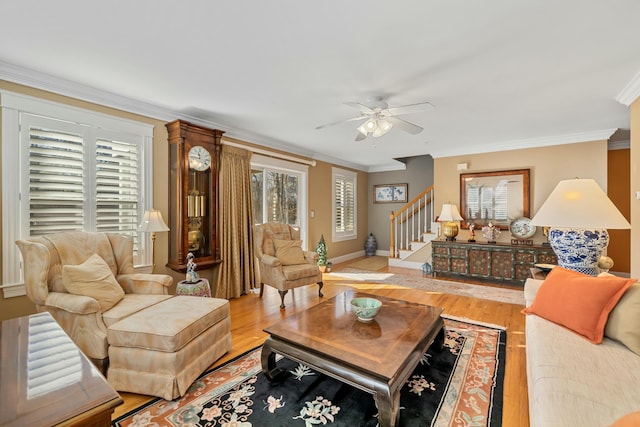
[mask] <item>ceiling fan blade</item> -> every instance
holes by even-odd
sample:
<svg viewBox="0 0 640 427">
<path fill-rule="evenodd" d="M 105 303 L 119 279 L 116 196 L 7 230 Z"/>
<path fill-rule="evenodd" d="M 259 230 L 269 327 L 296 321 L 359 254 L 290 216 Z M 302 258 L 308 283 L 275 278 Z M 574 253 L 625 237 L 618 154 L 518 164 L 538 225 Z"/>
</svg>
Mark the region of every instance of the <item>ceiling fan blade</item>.
<svg viewBox="0 0 640 427">
<path fill-rule="evenodd" d="M 393 115 L 409 114 L 417 112 L 430 111 L 435 109 L 435 107 L 432 103 L 428 102 L 419 102 L 421 103 L 410 104 L 394 107 L 388 108 L 387 111 Z"/>
<path fill-rule="evenodd" d="M 349 122 L 367 119 L 368 117 L 363 115 L 357 117 L 346 119 L 318 126 L 314 129 L 318 130 L 323 128 L 332 126 L 344 123 Z"/>
<path fill-rule="evenodd" d="M 422 132 L 423 128 L 419 126 L 397 117 L 391 116 L 386 119 L 393 124 L 395 128 L 396 127 L 409 133 L 414 135 L 418 134 Z"/>
<path fill-rule="evenodd" d="M 360 110 L 364 113 L 369 114 L 374 114 L 375 112 L 373 109 L 361 103 L 355 102 L 345 102 L 344 104 Z"/>
<path fill-rule="evenodd" d="M 366 139 L 367 135 L 365 135 L 360 132 L 358 132 L 356 138 L 355 136 L 355 141 L 361 141 Z"/>
</svg>

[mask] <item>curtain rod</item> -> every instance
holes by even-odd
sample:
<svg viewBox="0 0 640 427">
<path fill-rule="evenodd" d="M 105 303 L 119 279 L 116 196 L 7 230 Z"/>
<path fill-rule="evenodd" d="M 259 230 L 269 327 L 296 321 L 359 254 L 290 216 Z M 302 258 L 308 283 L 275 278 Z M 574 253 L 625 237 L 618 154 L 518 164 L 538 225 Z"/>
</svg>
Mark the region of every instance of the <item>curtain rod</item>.
<svg viewBox="0 0 640 427">
<path fill-rule="evenodd" d="M 308 165 L 312 166 L 316 166 L 316 160 L 309 160 L 301 158 L 275 152 L 259 148 L 238 143 L 223 139 L 221 141 L 223 145 L 228 145 L 233 147 L 245 149 L 254 153 L 261 154 L 263 155 L 291 161 Z"/>
</svg>

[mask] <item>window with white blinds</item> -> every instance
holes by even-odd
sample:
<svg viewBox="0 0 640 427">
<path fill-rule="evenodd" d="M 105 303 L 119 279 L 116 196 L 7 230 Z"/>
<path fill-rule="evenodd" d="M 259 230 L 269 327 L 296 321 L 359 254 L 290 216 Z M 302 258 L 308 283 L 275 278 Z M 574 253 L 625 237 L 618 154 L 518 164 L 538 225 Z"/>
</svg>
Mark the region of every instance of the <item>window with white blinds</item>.
<svg viewBox="0 0 640 427">
<path fill-rule="evenodd" d="M 24 114 L 22 124 L 25 152 L 29 162 L 28 177 L 29 227 L 28 232 L 30 236 L 74 230 L 123 233 L 135 237 L 137 233 L 138 218 L 140 171 L 139 142 L 133 138 L 111 132 L 111 139 L 104 135 L 105 131 L 81 125 L 67 123 L 53 119 Z"/>
<path fill-rule="evenodd" d="M 19 252 L 13 241 L 33 236 L 76 230 L 126 234 L 134 237 L 134 265 L 150 264 L 148 236 L 138 234 L 137 228 L 143 217 L 146 201 L 151 207 L 151 156 L 152 126 L 37 99 L 0 92 L 2 103 L 3 195 L 3 287 L 10 286 L 21 283 Z"/>
<path fill-rule="evenodd" d="M 332 237 L 333 241 L 351 240 L 356 238 L 357 230 L 357 174 L 353 172 L 336 168 L 332 168 L 333 194 L 333 224 Z"/>
</svg>

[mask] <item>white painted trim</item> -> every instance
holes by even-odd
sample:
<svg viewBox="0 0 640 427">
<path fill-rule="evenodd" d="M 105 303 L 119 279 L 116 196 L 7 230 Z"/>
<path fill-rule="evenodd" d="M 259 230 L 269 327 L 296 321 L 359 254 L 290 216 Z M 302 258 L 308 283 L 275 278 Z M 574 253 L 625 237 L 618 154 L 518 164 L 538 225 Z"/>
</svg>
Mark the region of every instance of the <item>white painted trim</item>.
<svg viewBox="0 0 640 427">
<path fill-rule="evenodd" d="M 298 222 L 297 226 L 300 227 L 302 246 L 302 250 L 309 250 L 312 246 L 308 241 L 308 175 L 308 170 L 309 166 L 305 164 L 288 161 L 283 159 L 265 156 L 258 154 L 254 154 L 251 158 L 251 165 L 279 171 L 291 172 L 299 176 L 299 180 L 300 190 L 298 196 Z"/>
<path fill-rule="evenodd" d="M 27 150 L 21 140 L 21 112 L 34 117 L 41 116 L 50 119 L 68 123 L 74 126 L 80 124 L 83 129 L 90 123 L 93 132 L 101 135 L 113 133 L 139 145 L 146 172 L 141 177 L 142 192 L 141 197 L 144 209 L 150 208 L 152 203 L 152 186 L 153 172 L 152 157 L 153 125 L 42 99 L 5 90 L 0 90 L 0 109 L 2 113 L 2 176 L 16 179 L 2 179 L 2 201 L 3 205 L 2 226 L 3 231 L 2 244 L 2 287 L 5 297 L 25 295 L 22 271 L 23 267 L 20 252 L 15 244 L 16 240 L 28 235 L 27 229 L 28 213 L 27 203 L 21 201 L 21 189 L 27 188 L 29 158 L 20 150 Z M 149 250 L 142 254 L 150 259 Z M 145 241 L 150 245 L 150 238 Z"/>
<path fill-rule="evenodd" d="M 476 146 L 472 153 L 468 148 L 460 147 L 456 147 L 455 144 L 439 149 L 435 148 L 431 150 L 431 154 L 434 159 L 437 158 L 495 152 L 502 151 L 506 151 L 529 148 L 537 148 L 557 145 L 577 143 L 592 141 L 608 140 L 617 129 L 614 128 L 575 133 L 555 136 L 499 142 L 491 144 L 485 144 L 480 147 Z"/>
<path fill-rule="evenodd" d="M 272 148 L 309 158 L 313 158 L 359 170 L 367 171 L 367 167 L 346 160 L 324 155 L 318 155 L 274 138 L 270 138 L 247 131 L 189 115 L 181 111 L 158 106 L 153 104 L 133 99 L 71 81 L 17 66 L 0 60 L 0 79 L 84 101 L 93 103 L 152 118 L 169 122 L 178 119 L 185 120 L 197 125 L 223 130 L 226 136 L 231 138 L 253 142 L 261 140 L 263 146 Z"/>
<path fill-rule="evenodd" d="M 3 236 L 2 243 L 3 247 L 2 254 L 2 286 L 5 298 L 11 295 L 16 296 L 27 294 L 21 276 L 21 257 L 19 251 L 14 242 L 19 238 L 25 216 L 20 213 L 20 192 L 22 176 L 20 172 L 20 162 L 15 160 L 20 158 L 20 144 L 17 135 L 19 135 L 19 112 L 15 109 L 1 108 L 2 114 L 2 175 L 6 177 L 14 177 L 16 180 L 2 179 L 2 201 L 3 205 L 2 224 Z M 5 94 L 0 92 L 0 101 L 4 101 Z M 13 267 L 20 266 L 20 268 Z"/>
<path fill-rule="evenodd" d="M 332 217 L 332 242 L 336 242 L 354 240 L 357 238 L 358 223 L 357 219 L 358 211 L 357 207 L 358 205 L 357 201 L 358 189 L 358 177 L 356 172 L 335 167 L 332 167 L 331 183 L 332 201 L 332 209 L 331 213 Z M 343 176 L 347 179 L 353 181 L 354 185 L 354 230 L 352 233 L 342 232 L 340 233 L 336 232 L 336 192 L 335 190 L 336 176 Z"/>
<path fill-rule="evenodd" d="M 608 144 L 608 150 L 614 150 L 629 149 L 630 147 L 630 140 L 621 140 L 617 141 L 609 141 Z"/>
<path fill-rule="evenodd" d="M 640 96 L 640 71 L 629 81 L 616 97 L 616 101 L 628 107 Z"/>
<path fill-rule="evenodd" d="M 347 262 L 353 259 L 359 258 L 365 256 L 365 252 L 366 251 L 363 250 L 359 251 L 344 255 L 328 259 L 328 261 L 331 261 L 333 265 L 337 264 Z"/>
<path fill-rule="evenodd" d="M 3 291 L 4 298 L 9 298 L 22 296 L 26 295 L 26 289 L 23 283 L 18 284 L 0 285 L 0 287 Z"/>
<path fill-rule="evenodd" d="M 260 154 L 269 157 L 286 160 L 311 166 L 316 166 L 316 160 L 309 160 L 280 153 L 255 147 L 237 143 L 227 140 L 223 138 L 221 144 L 230 146 L 247 150 L 253 153 Z"/>
</svg>

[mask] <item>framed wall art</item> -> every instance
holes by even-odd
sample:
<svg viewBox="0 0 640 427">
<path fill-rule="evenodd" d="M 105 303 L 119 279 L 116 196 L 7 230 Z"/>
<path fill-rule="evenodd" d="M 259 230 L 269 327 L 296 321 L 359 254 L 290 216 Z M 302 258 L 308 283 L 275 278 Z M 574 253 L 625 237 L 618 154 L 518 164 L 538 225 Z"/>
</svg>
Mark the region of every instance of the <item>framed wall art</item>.
<svg viewBox="0 0 640 427">
<path fill-rule="evenodd" d="M 408 200 L 408 183 L 402 183 L 400 184 L 388 184 L 374 185 L 373 189 L 374 193 L 374 203 L 406 203 Z"/>
<path fill-rule="evenodd" d="M 490 222 L 501 229 L 508 229 L 511 221 L 521 217 L 529 217 L 530 211 L 529 187 L 530 169 L 525 169 L 476 173 L 465 173 L 460 175 L 460 212 L 464 220 L 461 224 L 463 228 L 468 228 L 471 222 L 477 227 L 486 225 Z"/>
</svg>

